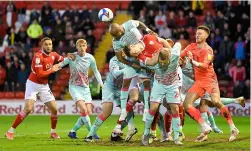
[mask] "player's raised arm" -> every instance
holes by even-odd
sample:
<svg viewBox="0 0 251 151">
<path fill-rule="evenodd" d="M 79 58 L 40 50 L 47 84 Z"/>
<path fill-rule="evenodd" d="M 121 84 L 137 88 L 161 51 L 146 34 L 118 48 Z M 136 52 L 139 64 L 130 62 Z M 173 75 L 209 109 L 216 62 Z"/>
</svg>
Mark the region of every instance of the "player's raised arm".
<svg viewBox="0 0 251 151">
<path fill-rule="evenodd" d="M 187 52 L 191 50 L 192 46 L 192 44 L 190 44 L 183 50 L 182 51 L 180 54 L 180 57 L 183 58 L 186 56 L 187 56 Z"/>
<path fill-rule="evenodd" d="M 131 20 L 132 24 L 136 27 L 138 27 L 146 31 L 147 33 L 157 35 L 157 34 L 147 27 L 143 22 L 136 20 Z"/>
<path fill-rule="evenodd" d="M 157 38 L 159 42 L 160 43 L 164 46 L 163 47 L 171 49 L 171 46 L 168 41 L 162 38 L 158 37 Z"/>
<path fill-rule="evenodd" d="M 91 59 L 91 63 L 90 67 L 91 67 L 97 80 L 99 84 L 103 87 L 103 85 L 104 85 L 100 74 L 97 68 L 95 59 L 92 55 Z"/>
<path fill-rule="evenodd" d="M 65 57 L 63 61 L 59 63 L 59 65 L 61 68 L 64 67 L 64 66 L 69 64 L 71 60 L 67 57 L 66 58 Z"/>
</svg>

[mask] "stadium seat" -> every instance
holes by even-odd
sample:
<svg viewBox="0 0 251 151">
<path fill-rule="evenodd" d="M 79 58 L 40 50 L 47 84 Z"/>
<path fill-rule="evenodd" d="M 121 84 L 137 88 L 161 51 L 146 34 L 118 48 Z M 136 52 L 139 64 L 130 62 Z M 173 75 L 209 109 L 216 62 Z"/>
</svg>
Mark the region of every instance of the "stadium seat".
<svg viewBox="0 0 251 151">
<path fill-rule="evenodd" d="M 233 97 L 233 93 L 231 92 L 229 92 L 229 94 L 228 92 L 226 97 L 232 98 Z"/>
<path fill-rule="evenodd" d="M 56 99 L 60 99 L 61 93 L 59 92 L 53 92 L 53 94 L 55 98 Z"/>
<path fill-rule="evenodd" d="M 95 34 L 94 36 L 97 41 L 100 41 L 102 39 L 102 35 L 104 34 Z"/>
<path fill-rule="evenodd" d="M 43 4 L 39 3 L 35 4 L 31 3 L 33 4 L 28 4 L 27 7 L 28 10 L 36 9 L 41 10 L 43 6 Z"/>
<path fill-rule="evenodd" d="M 205 5 L 205 9 L 213 9 L 213 3 L 214 5 L 213 1 L 206 1 Z"/>
<path fill-rule="evenodd" d="M 108 69 L 109 72 L 109 63 L 106 63 L 104 67 L 104 69 Z"/>
<path fill-rule="evenodd" d="M 63 80 L 69 80 L 70 75 L 68 74 L 60 74 L 58 78 L 58 79 Z"/>
<path fill-rule="evenodd" d="M 129 4 L 127 3 L 123 3 L 125 2 L 121 3 L 121 9 L 123 10 L 127 10 L 129 6 Z"/>
<path fill-rule="evenodd" d="M 222 86 L 228 86 L 229 84 L 230 83 L 226 80 L 219 80 L 219 84 L 220 88 Z"/>
<path fill-rule="evenodd" d="M 91 52 L 91 47 L 87 47 L 86 52 L 89 53 Z"/>
<path fill-rule="evenodd" d="M 57 80 L 56 84 L 59 85 L 65 86 L 68 85 L 68 80 Z"/>
<path fill-rule="evenodd" d="M 235 87 L 232 86 L 228 86 L 227 88 L 227 92 L 233 92 L 233 88 Z"/>
<path fill-rule="evenodd" d="M 4 99 L 4 92 L 0 92 L 0 99 Z"/>
<path fill-rule="evenodd" d="M 4 98 L 7 99 L 14 99 L 15 97 L 15 93 L 13 92 L 5 92 L 4 94 Z"/>
<path fill-rule="evenodd" d="M 70 69 L 68 68 L 64 68 L 60 70 L 59 73 L 60 74 L 70 74 Z"/>
<path fill-rule="evenodd" d="M 16 92 L 15 94 L 15 98 L 18 99 L 24 99 L 25 95 L 25 93 L 23 92 Z"/>
<path fill-rule="evenodd" d="M 60 86 L 56 85 L 53 85 L 52 88 L 52 92 L 60 92 Z"/>
<path fill-rule="evenodd" d="M 6 32 L 7 26 L 3 25 L 0 25 L 0 36 L 3 37 L 5 36 Z"/>
<path fill-rule="evenodd" d="M 93 31 L 93 35 L 99 34 L 103 34 L 104 30 L 99 28 L 98 28 Z"/>
<path fill-rule="evenodd" d="M 220 87 L 220 90 L 224 92 L 227 92 L 227 88 L 225 87 Z"/>
<path fill-rule="evenodd" d="M 3 57 L 5 54 L 2 52 L 0 52 L 0 57 Z"/>
<path fill-rule="evenodd" d="M 64 92 L 65 86 L 57 85 L 57 83 L 54 83 L 52 87 L 52 91 L 55 92 L 53 91 L 58 92 Z"/>
<path fill-rule="evenodd" d="M 26 7 L 26 3 L 23 1 L 18 1 L 14 2 L 14 3 L 17 9 L 24 8 Z"/>
</svg>

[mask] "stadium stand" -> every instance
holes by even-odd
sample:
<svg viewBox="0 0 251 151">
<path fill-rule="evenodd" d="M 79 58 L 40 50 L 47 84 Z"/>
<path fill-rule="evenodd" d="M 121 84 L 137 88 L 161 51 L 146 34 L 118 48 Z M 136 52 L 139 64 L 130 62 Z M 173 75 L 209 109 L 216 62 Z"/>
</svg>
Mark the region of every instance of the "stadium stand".
<svg viewBox="0 0 251 151">
<path fill-rule="evenodd" d="M 37 41 L 45 36 L 53 38 L 54 50 L 63 55 L 69 52 L 75 51 L 75 42 L 77 38 L 85 38 L 89 44 L 87 51 L 95 55 L 100 72 L 104 77 L 108 71 L 108 62 L 111 55 L 111 41 L 104 51 L 99 45 L 106 44 L 111 37 L 107 36 L 108 23 L 99 22 L 97 18 L 97 14 L 100 8 L 109 7 L 117 16 L 122 14 L 116 10 L 123 10 L 127 12 L 129 17 L 120 17 L 123 19 L 132 17 L 143 22 L 160 35 L 165 38 L 169 37 L 183 44 L 183 48 L 189 43 L 195 41 L 195 26 L 204 24 L 211 28 L 211 34 L 207 41 L 213 48 L 215 53 L 214 66 L 218 76 L 222 96 L 229 97 L 233 97 L 239 95 L 243 95 L 248 99 L 250 95 L 250 60 L 250 18 L 249 14 L 250 8 L 248 2 L 241 1 L 217 2 L 212 1 L 206 2 L 201 1 L 183 2 L 163 2 L 151 1 L 147 2 L 131 1 L 93 1 L 77 1 L 73 3 L 65 1 L 61 2 L 57 1 L 46 2 L 42 1 L 18 1 L 14 2 L 0 2 L 0 92 L 0 98 L 17 99 L 23 99 L 24 92 L 21 86 L 27 77 L 27 73 L 30 73 L 30 63 L 34 53 L 39 50 Z M 64 99 L 64 96 L 67 92 L 67 88 L 69 76 L 69 69 L 65 68 L 50 77 L 50 84 L 56 99 Z M 26 31 L 36 18 L 38 20 L 38 24 L 43 30 L 42 35 L 37 38 L 30 38 Z M 21 64 L 25 64 L 25 70 L 21 70 Z M 105 65 L 105 58 L 108 58 Z M 9 69 L 6 64 L 10 64 Z"/>
</svg>

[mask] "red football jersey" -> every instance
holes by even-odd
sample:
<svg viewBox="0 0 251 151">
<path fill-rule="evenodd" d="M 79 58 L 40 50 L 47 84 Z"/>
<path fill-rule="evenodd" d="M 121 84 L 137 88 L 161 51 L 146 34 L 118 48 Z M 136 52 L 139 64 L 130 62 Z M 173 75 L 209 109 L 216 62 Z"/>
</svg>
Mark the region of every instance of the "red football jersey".
<svg viewBox="0 0 251 151">
<path fill-rule="evenodd" d="M 52 52 L 48 55 L 43 52 L 40 51 L 35 54 L 33 58 L 32 63 L 31 69 L 32 71 L 28 79 L 38 84 L 47 84 L 48 82 L 48 76 L 53 72 L 51 68 L 55 62 L 59 62 L 63 61 L 64 57 L 60 56 L 58 53 L 54 52 Z"/>
<path fill-rule="evenodd" d="M 205 81 L 210 82 L 217 80 L 217 79 L 213 66 L 213 52 L 212 48 L 208 45 L 207 45 L 203 48 L 198 48 L 197 43 L 192 43 L 189 45 L 182 51 L 181 56 L 182 57 L 186 56 L 188 51 L 190 51 L 191 52 L 193 56 L 193 60 L 194 60 L 201 63 L 201 67 L 198 67 L 194 66 L 195 81 Z M 209 80 L 210 78 L 211 80 Z"/>
<path fill-rule="evenodd" d="M 159 44 L 158 38 L 154 35 L 153 35 L 148 34 L 144 36 L 143 39 L 142 39 L 145 45 L 145 48 L 138 57 L 137 59 L 145 64 L 147 58 L 151 58 L 163 48 L 163 46 L 160 42 Z"/>
</svg>

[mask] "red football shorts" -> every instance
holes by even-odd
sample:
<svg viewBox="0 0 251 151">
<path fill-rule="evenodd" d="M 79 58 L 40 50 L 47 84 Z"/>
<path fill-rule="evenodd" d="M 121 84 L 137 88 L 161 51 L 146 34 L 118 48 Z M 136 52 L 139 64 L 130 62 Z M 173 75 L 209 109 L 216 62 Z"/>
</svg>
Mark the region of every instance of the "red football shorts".
<svg viewBox="0 0 251 151">
<path fill-rule="evenodd" d="M 191 88 L 190 88 L 188 92 L 195 93 L 196 93 L 201 97 L 203 97 L 206 91 L 209 94 L 216 93 L 220 93 L 220 92 L 219 88 L 218 83 L 217 81 L 212 82 L 208 82 L 202 81 L 204 82 L 195 82 Z"/>
</svg>

